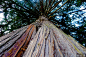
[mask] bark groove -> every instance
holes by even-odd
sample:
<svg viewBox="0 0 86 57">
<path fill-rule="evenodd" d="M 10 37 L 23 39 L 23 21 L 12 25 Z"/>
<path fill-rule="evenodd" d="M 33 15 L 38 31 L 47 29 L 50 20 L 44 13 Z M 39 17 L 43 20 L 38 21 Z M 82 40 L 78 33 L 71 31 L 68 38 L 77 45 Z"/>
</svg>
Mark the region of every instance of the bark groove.
<svg viewBox="0 0 86 57">
<path fill-rule="evenodd" d="M 47 20 L 48 21 L 43 21 L 41 27 L 37 29 L 39 30 L 37 32 L 36 29 L 36 25 L 32 24 L 31 24 L 28 26 L 26 26 L 15 31 L 8 34 L 4 36 L 0 37 L 0 57 L 2 56 L 3 57 L 86 57 L 86 48 L 84 47 L 75 40 L 70 36 L 66 34 L 61 30 L 55 27 L 52 23 Z"/>
</svg>

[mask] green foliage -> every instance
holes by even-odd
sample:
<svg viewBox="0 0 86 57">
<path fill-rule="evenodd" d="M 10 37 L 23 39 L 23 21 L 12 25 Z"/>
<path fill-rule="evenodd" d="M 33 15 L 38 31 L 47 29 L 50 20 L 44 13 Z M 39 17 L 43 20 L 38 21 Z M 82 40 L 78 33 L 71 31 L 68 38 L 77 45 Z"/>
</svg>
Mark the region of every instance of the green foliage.
<svg viewBox="0 0 86 57">
<path fill-rule="evenodd" d="M 86 2 L 86 0 L 77 0 L 77 6 L 81 6 L 80 5 L 84 3 L 82 2 Z"/>
</svg>

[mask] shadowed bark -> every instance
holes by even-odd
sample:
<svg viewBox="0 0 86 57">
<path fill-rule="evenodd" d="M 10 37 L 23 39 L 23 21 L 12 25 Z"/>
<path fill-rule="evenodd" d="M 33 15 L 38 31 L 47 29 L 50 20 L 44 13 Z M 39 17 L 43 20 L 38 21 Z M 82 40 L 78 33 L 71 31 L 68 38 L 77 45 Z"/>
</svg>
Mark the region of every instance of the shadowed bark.
<svg viewBox="0 0 86 57">
<path fill-rule="evenodd" d="M 37 21 L 29 25 L 16 30 L 8 34 L 1 37 L 0 38 L 0 57 L 86 57 L 86 48 L 80 44 L 69 35 L 66 34 L 61 30 L 56 27 L 49 21 L 48 20 L 46 17 L 42 16 L 40 16 L 38 20 L 35 20 Z"/>
</svg>

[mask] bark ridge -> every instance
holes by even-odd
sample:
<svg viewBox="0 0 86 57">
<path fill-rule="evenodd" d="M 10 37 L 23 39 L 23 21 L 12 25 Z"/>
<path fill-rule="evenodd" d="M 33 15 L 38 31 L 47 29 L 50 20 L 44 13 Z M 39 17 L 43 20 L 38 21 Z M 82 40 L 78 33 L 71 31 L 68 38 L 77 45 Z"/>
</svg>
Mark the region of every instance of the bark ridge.
<svg viewBox="0 0 86 57">
<path fill-rule="evenodd" d="M 40 26 L 37 32 L 36 29 L 36 25 L 32 24 L 29 25 L 22 28 L 18 29 L 15 31 L 8 34 L 4 36 L 0 37 L 0 57 L 86 57 L 86 48 L 80 44 L 69 35 L 66 34 L 61 30 L 56 27 L 50 22 L 47 20 L 48 21 L 43 21 L 41 27 Z"/>
</svg>

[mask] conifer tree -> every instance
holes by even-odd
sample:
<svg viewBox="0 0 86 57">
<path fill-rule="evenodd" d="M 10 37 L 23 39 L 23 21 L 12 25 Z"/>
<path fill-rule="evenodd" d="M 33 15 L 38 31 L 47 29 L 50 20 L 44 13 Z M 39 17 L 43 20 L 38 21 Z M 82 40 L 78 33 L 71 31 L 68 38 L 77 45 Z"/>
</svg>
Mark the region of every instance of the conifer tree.
<svg viewBox="0 0 86 57">
<path fill-rule="evenodd" d="M 16 29 L 16 30 L 11 32 L 8 34 L 1 37 L 0 38 L 0 57 L 86 57 L 86 48 L 80 44 L 69 35 L 66 34 L 60 29 L 55 26 L 55 25 L 53 24 L 58 22 L 53 18 L 58 15 L 55 13 L 59 13 L 61 10 L 63 6 L 64 6 L 69 2 L 71 2 L 71 0 L 66 0 L 68 1 L 62 0 L 40 0 L 34 3 L 30 1 L 32 0 L 28 0 L 22 1 L 26 3 L 25 4 L 19 3 L 20 4 L 16 3 L 19 1 L 15 0 L 11 0 L 13 1 L 8 0 L 7 1 L 3 1 L 3 2 L 7 3 L 3 5 L 4 8 L 4 6 L 9 5 L 6 7 L 5 7 L 4 11 L 5 11 L 4 16 L 5 14 L 5 20 L 7 23 L 8 24 L 14 24 L 11 22 L 16 20 L 17 22 L 14 23 L 15 24 L 11 26 L 11 28 L 17 27 L 18 23 L 22 28 Z M 10 18 L 14 18 L 13 20 L 7 19 L 7 13 L 11 14 L 12 16 L 13 15 L 13 17 L 11 16 L 8 17 Z M 26 24 L 22 23 L 25 21 L 29 21 L 27 23 L 31 24 L 30 25 L 24 26 Z M 9 9 L 6 8 L 8 8 L 10 7 L 11 10 L 14 10 L 12 11 L 10 11 L 8 12 Z M 62 2 L 63 1 L 62 5 L 58 5 Z M 22 20 L 24 21 L 20 22 L 18 21 Z M 17 13 L 20 11 L 21 11 L 21 13 Z M 15 18 L 16 16 L 18 18 Z M 27 18 L 24 18 L 25 16 Z M 15 10 L 13 9 L 17 9 Z M 14 13 L 13 11 L 15 11 Z M 12 12 L 13 12 L 13 13 L 12 15 Z M 68 12 L 67 14 L 69 14 Z M 24 17 L 23 16 L 24 14 Z M 21 19 L 18 19 L 19 18 Z M 31 23 L 32 22 L 34 23 Z M 22 27 L 23 26 L 25 27 Z M 16 24 L 17 23 L 17 25 Z"/>
</svg>

